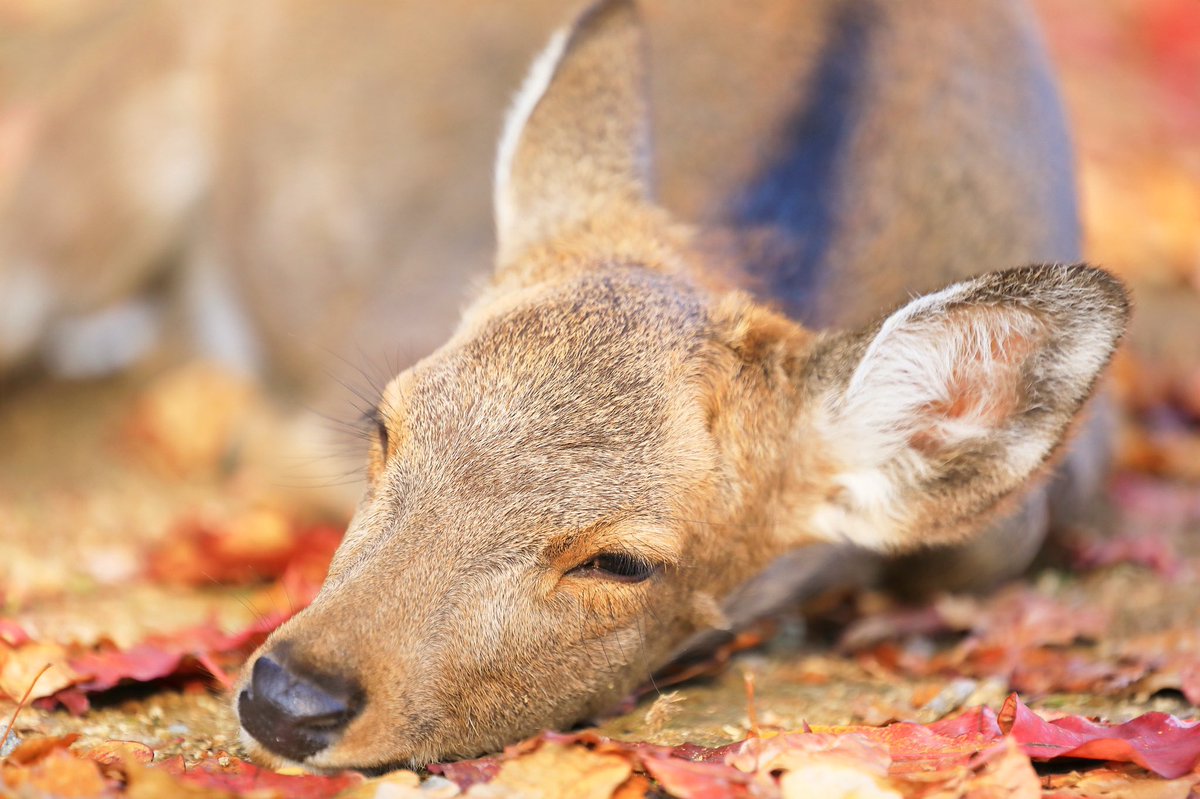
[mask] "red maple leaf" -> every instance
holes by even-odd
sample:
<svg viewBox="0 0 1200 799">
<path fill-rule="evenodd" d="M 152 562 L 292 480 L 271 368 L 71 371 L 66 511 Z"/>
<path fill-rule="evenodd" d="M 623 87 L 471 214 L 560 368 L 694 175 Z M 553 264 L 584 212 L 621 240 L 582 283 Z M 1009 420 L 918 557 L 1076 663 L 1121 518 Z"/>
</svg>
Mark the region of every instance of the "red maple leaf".
<svg viewBox="0 0 1200 799">
<path fill-rule="evenodd" d="M 1200 722 L 1187 723 L 1164 713 L 1148 713 L 1119 725 L 1098 723 L 1079 716 L 1071 716 L 1048 721 L 1034 713 L 1013 693 L 1006 701 L 998 717 L 1001 730 L 1015 738 L 1029 756 L 1041 760 L 1060 758 L 1077 758 L 1135 763 L 1167 779 L 1173 779 L 1187 774 L 1200 763 Z"/>
</svg>

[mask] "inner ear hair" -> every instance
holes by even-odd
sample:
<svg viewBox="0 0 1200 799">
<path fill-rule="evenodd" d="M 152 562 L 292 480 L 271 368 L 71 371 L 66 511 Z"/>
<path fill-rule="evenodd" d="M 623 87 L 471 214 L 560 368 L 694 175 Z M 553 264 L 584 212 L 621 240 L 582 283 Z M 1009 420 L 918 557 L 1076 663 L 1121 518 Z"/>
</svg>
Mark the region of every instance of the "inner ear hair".
<svg viewBox="0 0 1200 799">
<path fill-rule="evenodd" d="M 1101 270 L 1083 265 L 1048 265 L 990 273 L 915 300 L 859 334 L 841 339 L 824 371 L 833 381 L 821 398 L 816 427 L 835 464 L 829 499 L 816 516 L 819 536 L 851 540 L 878 550 L 957 540 L 968 533 L 1004 499 L 1026 487 L 1060 447 L 1123 334 L 1129 315 L 1129 298 L 1120 282 Z"/>
</svg>

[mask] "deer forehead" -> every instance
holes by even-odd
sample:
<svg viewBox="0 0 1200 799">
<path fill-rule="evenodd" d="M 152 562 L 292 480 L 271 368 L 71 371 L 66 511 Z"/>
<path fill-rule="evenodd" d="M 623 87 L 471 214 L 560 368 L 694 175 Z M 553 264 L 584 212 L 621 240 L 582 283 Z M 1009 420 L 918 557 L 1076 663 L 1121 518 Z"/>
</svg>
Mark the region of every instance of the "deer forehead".
<svg viewBox="0 0 1200 799">
<path fill-rule="evenodd" d="M 452 438 L 501 452 L 581 447 L 621 451 L 643 446 L 674 405 L 689 398 L 689 381 L 701 364 L 708 320 L 698 298 L 660 276 L 630 272 L 590 277 L 521 292 L 520 300 L 484 318 L 406 376 L 401 401 L 410 433 L 435 450 Z"/>
<path fill-rule="evenodd" d="M 703 367 L 708 321 L 700 301 L 665 277 L 631 271 L 578 279 L 529 292 L 526 299 L 478 322 L 472 330 L 388 386 L 382 408 L 391 428 L 403 428 L 382 480 L 387 501 L 408 512 L 418 506 L 463 528 L 495 526 L 502 516 L 512 528 L 583 528 L 633 510 L 665 509 L 687 484 L 709 468 L 712 455 L 702 419 L 701 382 L 694 378 Z"/>
</svg>

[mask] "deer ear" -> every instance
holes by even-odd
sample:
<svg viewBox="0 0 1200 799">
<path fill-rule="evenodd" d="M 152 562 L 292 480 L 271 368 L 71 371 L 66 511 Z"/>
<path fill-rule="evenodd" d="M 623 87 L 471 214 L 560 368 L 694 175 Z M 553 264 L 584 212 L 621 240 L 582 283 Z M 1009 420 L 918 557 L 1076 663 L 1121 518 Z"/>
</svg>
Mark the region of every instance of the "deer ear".
<svg viewBox="0 0 1200 799">
<path fill-rule="evenodd" d="M 980 518 L 1023 487 L 1060 446 L 1123 334 L 1129 315 L 1129 298 L 1121 283 L 1104 271 L 1081 265 L 1032 267 L 988 274 L 915 300 L 861 333 L 830 342 L 827 351 L 813 356 L 827 361 L 823 371 L 834 376 L 815 413 L 816 436 L 830 456 L 833 484 L 814 516 L 814 532 L 827 539 L 848 540 L 870 548 L 896 550 L 961 539 L 979 526 Z"/>
<path fill-rule="evenodd" d="M 509 113 L 499 146 L 495 172 L 494 204 L 501 263 L 528 247 L 547 240 L 609 208 L 647 203 L 650 193 L 650 143 L 643 33 L 633 0 L 603 0 L 584 12 L 572 28 L 558 32 L 534 64 Z"/>
</svg>

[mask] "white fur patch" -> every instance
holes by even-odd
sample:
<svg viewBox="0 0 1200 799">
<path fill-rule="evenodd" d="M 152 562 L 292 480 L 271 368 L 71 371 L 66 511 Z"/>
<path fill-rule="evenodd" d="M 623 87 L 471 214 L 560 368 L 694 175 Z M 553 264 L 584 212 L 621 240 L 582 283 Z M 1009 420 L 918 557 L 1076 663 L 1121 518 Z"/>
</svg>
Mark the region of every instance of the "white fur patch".
<svg viewBox="0 0 1200 799">
<path fill-rule="evenodd" d="M 897 505 L 895 495 L 896 485 L 892 477 L 876 466 L 841 472 L 834 481 L 844 493 L 837 502 L 827 502 L 818 506 L 811 519 L 811 527 L 815 533 L 826 540 L 850 543 L 871 550 L 879 551 L 888 549 L 892 543 Z"/>
<path fill-rule="evenodd" d="M 522 85 L 510 107 L 499 142 L 494 174 L 494 206 L 498 235 L 511 228 L 514 224 L 512 205 L 507 196 L 513 162 L 525 126 L 537 105 L 545 93 L 561 60 L 570 32 L 568 28 L 562 28 L 554 34 L 545 48 L 534 61 Z"/>
</svg>

